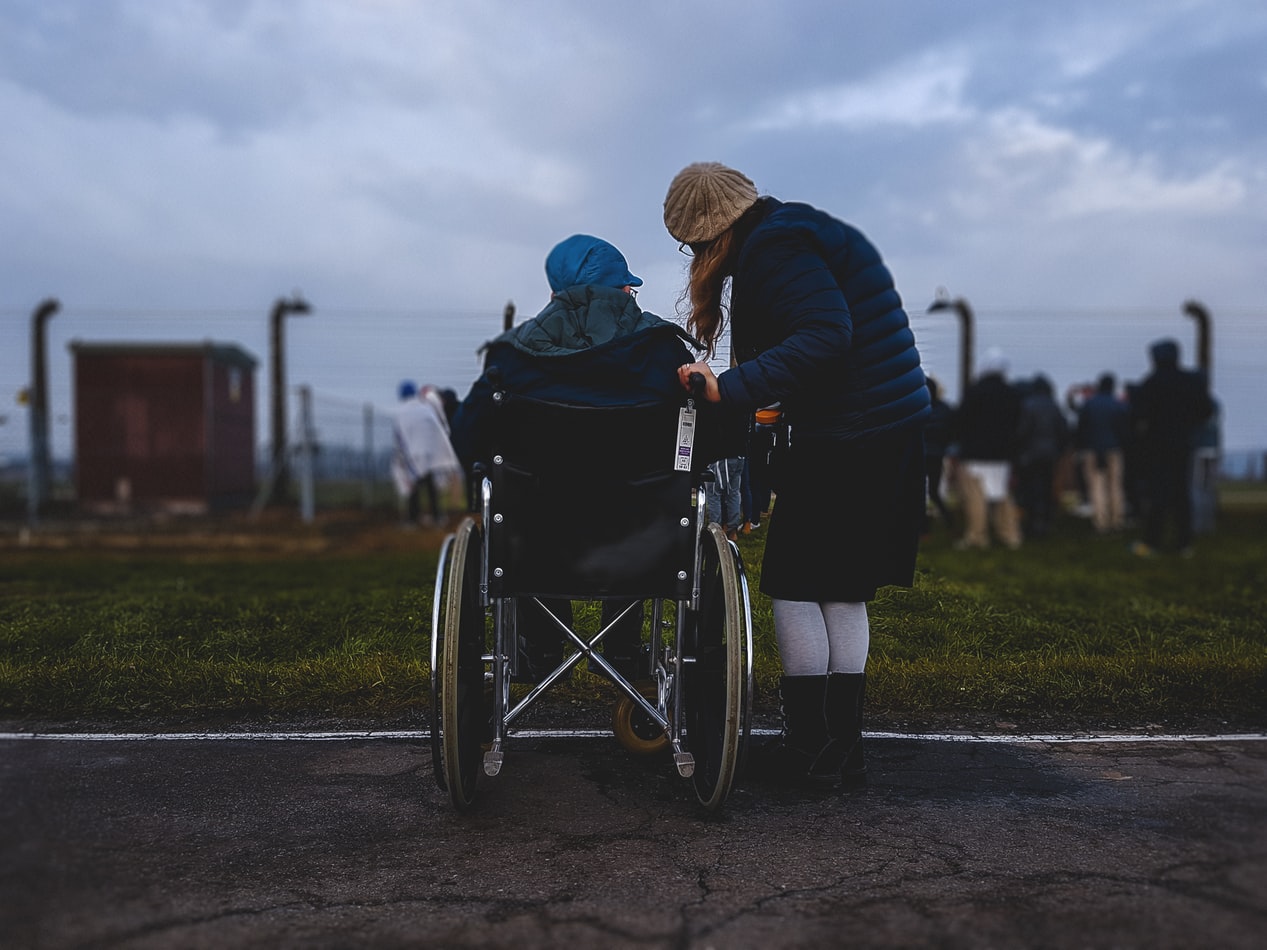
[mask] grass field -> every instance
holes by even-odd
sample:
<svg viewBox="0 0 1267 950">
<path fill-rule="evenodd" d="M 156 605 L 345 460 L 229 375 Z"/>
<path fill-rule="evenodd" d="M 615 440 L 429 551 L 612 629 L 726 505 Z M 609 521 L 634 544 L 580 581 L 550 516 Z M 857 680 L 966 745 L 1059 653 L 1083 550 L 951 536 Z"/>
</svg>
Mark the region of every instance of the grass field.
<svg viewBox="0 0 1267 950">
<path fill-rule="evenodd" d="M 104 527 L 38 534 L 25 545 L 8 536 L 0 548 L 0 715 L 11 723 L 307 720 L 398 721 L 418 716 L 428 705 L 428 636 L 438 533 L 401 532 L 388 520 L 366 521 L 350 514 L 303 528 L 283 519 L 264 524 L 169 525 L 125 531 Z M 1053 536 L 1015 551 L 957 552 L 939 531 L 923 545 L 914 589 L 887 589 L 871 606 L 873 635 L 867 701 L 872 723 L 961 725 L 976 728 L 1122 728 L 1263 730 L 1267 725 L 1267 507 L 1243 495 L 1220 512 L 1217 531 L 1200 539 L 1196 557 L 1139 559 L 1127 551 L 1127 538 L 1094 538 L 1084 521 L 1068 517 Z M 768 603 L 757 593 L 763 532 L 740 541 L 754 595 L 759 706 L 771 709 L 779 670 Z M 585 674 L 567 688 L 577 703 L 608 695 L 602 681 Z"/>
</svg>

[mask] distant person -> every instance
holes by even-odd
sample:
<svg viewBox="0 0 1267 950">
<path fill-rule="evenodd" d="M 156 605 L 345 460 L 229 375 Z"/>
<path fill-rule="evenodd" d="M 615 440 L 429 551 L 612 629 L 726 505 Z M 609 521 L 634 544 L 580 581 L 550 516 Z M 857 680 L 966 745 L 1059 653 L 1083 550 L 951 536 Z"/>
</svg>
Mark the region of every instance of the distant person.
<svg viewBox="0 0 1267 950">
<path fill-rule="evenodd" d="M 1084 382 L 1080 382 L 1071 385 L 1065 392 L 1065 408 L 1075 421 L 1079 418 L 1084 404 L 1095 392 L 1096 385 Z M 1077 498 L 1076 512 L 1079 517 L 1090 517 L 1092 510 L 1089 492 L 1084 476 L 1083 468 L 1080 463 L 1073 466 L 1073 483 Z"/>
<path fill-rule="evenodd" d="M 1125 472 L 1125 450 L 1130 434 L 1130 419 L 1127 404 L 1117 397 L 1115 375 L 1106 372 L 1100 376 L 1094 393 L 1082 402 L 1079 409 L 1075 440 L 1082 476 L 1089 498 L 1093 529 L 1100 535 L 1124 530 L 1126 517 Z"/>
<path fill-rule="evenodd" d="M 431 406 L 444 430 L 447 438 L 451 431 L 451 421 L 441 392 L 437 387 L 428 384 L 418 387 L 417 397 Z"/>
<path fill-rule="evenodd" d="M 421 393 L 415 383 L 407 380 L 401 383 L 398 390 L 399 402 L 393 418 L 393 439 L 392 474 L 394 483 L 405 510 L 406 524 L 413 526 L 420 524 L 430 525 L 440 523 L 443 513 L 439 497 L 461 468 L 449 439 L 449 428 L 438 396 L 432 387 L 425 387 Z M 422 497 L 425 493 L 428 505 L 427 514 L 422 513 Z"/>
<path fill-rule="evenodd" d="M 1020 548 L 1022 540 L 1019 516 L 1012 492 L 1013 464 L 1015 459 L 1020 418 L 1020 394 L 1007 382 L 1008 361 L 1000 350 L 993 348 L 983 357 L 977 379 L 966 389 L 956 416 L 956 435 L 959 446 L 956 482 L 965 520 L 964 533 L 957 546 L 963 549 L 990 547 L 992 526 L 999 541 L 1009 548 Z"/>
<path fill-rule="evenodd" d="M 928 376 L 927 381 L 931 402 L 931 415 L 924 429 L 924 449 L 928 499 L 937 512 L 939 520 L 946 530 L 952 530 L 951 515 L 942 491 L 942 484 L 946 456 L 954 439 L 955 409 L 942 396 L 941 386 L 935 378 Z M 931 528 L 930 519 L 926 515 L 925 524 L 925 535 Z"/>
<path fill-rule="evenodd" d="M 745 461 L 743 457 L 729 457 L 717 460 L 708 466 L 714 478 L 706 484 L 706 502 L 708 521 L 720 524 L 729 540 L 737 540 L 740 529 L 744 522 L 742 496 L 743 486 L 742 481 Z"/>
<path fill-rule="evenodd" d="M 1175 546 L 1184 555 L 1192 554 L 1193 528 L 1192 492 L 1195 445 L 1199 429 L 1215 411 L 1204 374 L 1179 368 L 1179 344 L 1173 340 L 1165 338 L 1149 348 L 1154 370 L 1142 382 L 1133 395 L 1132 412 L 1138 426 L 1145 497 L 1145 537 L 1131 547 L 1140 556 L 1150 556 L 1162 548 L 1168 526 L 1172 527 Z"/>
<path fill-rule="evenodd" d="M 1054 395 L 1052 383 L 1044 374 L 1038 374 L 1021 400 L 1017 442 L 1017 500 L 1022 513 L 1022 537 L 1042 538 L 1051 531 L 1055 503 L 1055 481 L 1057 467 L 1070 442 L 1070 425 Z"/>
<path fill-rule="evenodd" d="M 446 387 L 436 390 L 443 410 L 443 416 L 446 422 L 446 431 L 451 433 L 453 422 L 460 404 L 460 399 L 454 389 Z M 474 502 L 468 472 L 460 466 L 455 478 L 459 486 L 458 495 L 463 499 L 466 506 L 469 510 L 474 507 Z"/>
<path fill-rule="evenodd" d="M 460 400 L 455 390 L 447 387 L 438 390 L 438 395 L 442 404 L 445 418 L 448 426 L 451 428 L 454 417 L 460 404 Z"/>
<path fill-rule="evenodd" d="M 1124 453 L 1124 481 L 1128 527 L 1134 520 L 1143 526 L 1147 505 L 1144 454 L 1142 437 L 1143 423 L 1137 416 L 1135 408 L 1139 403 L 1140 381 L 1126 381 L 1123 386 L 1130 427 Z"/>
</svg>

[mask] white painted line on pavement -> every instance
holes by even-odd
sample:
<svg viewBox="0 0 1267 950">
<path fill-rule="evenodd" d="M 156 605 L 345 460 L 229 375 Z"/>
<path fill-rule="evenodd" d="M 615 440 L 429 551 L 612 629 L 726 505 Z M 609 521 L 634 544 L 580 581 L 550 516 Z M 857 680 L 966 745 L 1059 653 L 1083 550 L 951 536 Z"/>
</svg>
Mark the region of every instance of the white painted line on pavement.
<svg viewBox="0 0 1267 950">
<path fill-rule="evenodd" d="M 1220 742 L 1237 741 L 1267 741 L 1267 734 L 1199 734 L 1179 735 L 1157 734 L 1078 734 L 1040 735 L 897 733 L 881 732 L 877 733 L 864 733 L 864 737 L 873 738 L 933 741 L 1009 744 L 1068 744 L 1087 743 L 1108 744 Z"/>
<path fill-rule="evenodd" d="M 430 739 L 429 731 L 394 730 L 390 731 L 296 732 L 79 733 L 30 732 L 26 733 L 0 733 L 0 741 L 18 741 L 27 740 L 94 742 L 193 741 L 275 741 L 322 742 Z M 1190 743 L 1267 741 L 1267 733 L 1182 735 L 1142 734 L 1066 734 L 1030 735 L 870 732 L 866 732 L 864 738 L 918 741 L 960 742 L 994 744 L 1089 744 Z M 513 731 L 511 738 L 539 739 L 562 738 L 610 738 L 614 735 L 610 729 L 526 729 Z M 751 731 L 753 736 L 771 736 L 779 734 L 777 729 L 756 728 Z"/>
</svg>

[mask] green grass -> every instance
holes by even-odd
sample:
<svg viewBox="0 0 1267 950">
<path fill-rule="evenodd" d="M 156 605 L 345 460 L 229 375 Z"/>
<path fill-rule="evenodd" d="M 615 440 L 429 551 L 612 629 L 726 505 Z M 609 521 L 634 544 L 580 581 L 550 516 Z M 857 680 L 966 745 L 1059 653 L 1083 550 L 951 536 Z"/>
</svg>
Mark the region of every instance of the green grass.
<svg viewBox="0 0 1267 950">
<path fill-rule="evenodd" d="M 429 544 L 343 554 L 337 543 L 320 552 L 138 547 L 132 550 L 0 548 L 0 715 L 11 719 L 128 721 L 201 717 L 394 717 L 419 712 L 429 703 L 429 626 L 436 553 Z M 885 590 L 871 606 L 872 640 L 867 706 L 879 719 L 1044 722 L 1068 726 L 1218 723 L 1261 729 L 1267 724 L 1267 621 L 1262 613 L 1267 582 L 1267 509 L 1247 505 L 1221 512 L 1217 533 L 1201 538 L 1194 560 L 1165 556 L 1143 561 L 1128 553 L 1125 538 L 1096 539 L 1083 523 L 1069 518 L 1052 538 L 1027 544 L 1019 551 L 957 552 L 936 533 L 921 550 L 916 587 Z M 741 539 L 752 590 L 760 702 L 770 707 L 779 669 L 768 600 L 758 594 L 762 533 Z M 607 693 L 600 681 L 583 673 L 568 687 L 581 698 Z"/>
<path fill-rule="evenodd" d="M 119 555 L 94 552 L 39 551 L 28 555 L 3 554 L 5 581 L 0 586 L 0 708 L 4 713 L 54 717 L 275 712 L 381 712 L 419 702 L 425 692 L 434 555 L 305 556 L 242 561 L 232 556 Z"/>
<path fill-rule="evenodd" d="M 1126 538 L 1095 538 L 1083 522 L 1067 521 L 1054 537 L 1026 544 L 1020 551 L 957 552 L 939 535 L 923 546 L 918 583 L 913 590 L 888 590 L 874 606 L 872 665 L 879 706 L 910 712 L 987 711 L 1005 717 L 1093 722 L 1229 721 L 1267 723 L 1267 621 L 1262 613 L 1267 582 L 1267 515 L 1260 510 L 1224 511 L 1216 534 L 1202 538 L 1193 560 L 1168 554 L 1144 561 L 1127 551 Z"/>
</svg>

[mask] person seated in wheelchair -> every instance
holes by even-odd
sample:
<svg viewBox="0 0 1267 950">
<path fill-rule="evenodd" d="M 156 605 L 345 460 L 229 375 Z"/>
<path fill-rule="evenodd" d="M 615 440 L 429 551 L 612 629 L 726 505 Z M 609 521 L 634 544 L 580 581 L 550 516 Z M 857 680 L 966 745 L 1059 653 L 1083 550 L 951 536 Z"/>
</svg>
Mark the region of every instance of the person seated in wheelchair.
<svg viewBox="0 0 1267 950">
<path fill-rule="evenodd" d="M 545 270 L 551 293 L 550 301 L 536 316 L 484 344 L 484 369 L 455 413 L 451 441 L 465 469 L 490 461 L 491 414 L 495 411 L 494 393 L 501 390 L 546 401 L 589 407 L 625 407 L 652 403 L 681 404 L 683 393 L 676 369 L 685 362 L 693 362 L 702 346 L 677 325 L 638 307 L 635 296 L 643 281 L 630 272 L 624 255 L 609 242 L 587 234 L 574 234 L 556 245 L 546 257 Z M 535 684 L 563 661 L 563 640 L 550 618 L 534 603 L 520 604 L 516 624 L 520 652 L 516 681 Z M 633 680 L 649 671 L 642 664 L 642 605 L 639 601 L 603 639 L 604 657 L 623 678 Z M 696 459 L 705 463 L 720 455 L 724 435 L 742 439 L 742 427 L 714 407 L 700 409 L 715 422 L 698 427 L 705 434 L 696 446 Z M 604 600 L 601 623 L 605 626 L 628 606 L 628 602 Z M 571 602 L 550 600 L 545 605 L 565 623 L 571 625 Z"/>
</svg>

